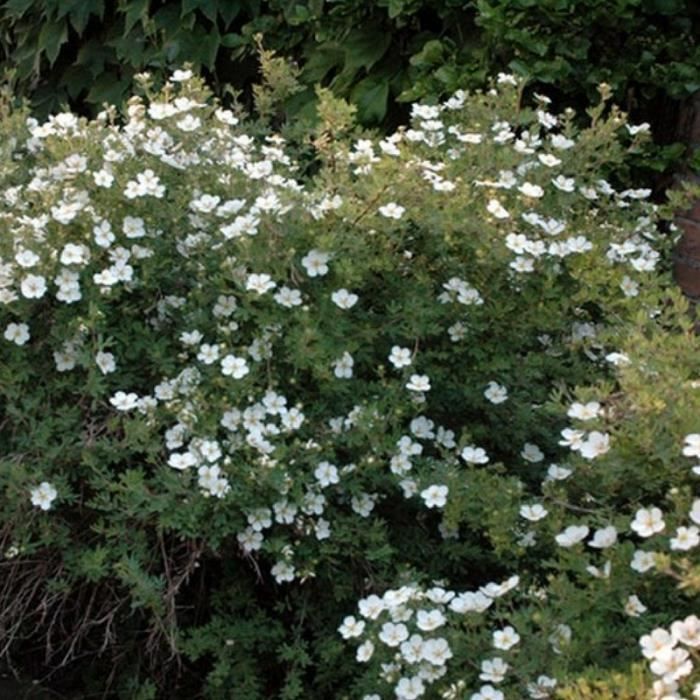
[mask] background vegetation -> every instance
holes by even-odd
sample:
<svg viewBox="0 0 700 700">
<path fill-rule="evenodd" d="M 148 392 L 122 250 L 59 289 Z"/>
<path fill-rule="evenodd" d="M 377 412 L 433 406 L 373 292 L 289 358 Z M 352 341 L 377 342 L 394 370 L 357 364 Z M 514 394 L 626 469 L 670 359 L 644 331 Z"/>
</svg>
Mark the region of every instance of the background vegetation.
<svg viewBox="0 0 700 700">
<path fill-rule="evenodd" d="M 389 128 L 406 119 L 405 102 L 418 99 L 435 100 L 459 89 L 483 86 L 487 76 L 504 69 L 531 77 L 534 88 L 546 86 L 569 105 L 583 109 L 603 80 L 612 86 L 614 99 L 638 121 L 651 121 L 659 148 L 646 156 L 644 167 L 661 170 L 684 151 L 674 140 L 679 110 L 684 100 L 700 88 L 699 5 L 693 0 L 370 0 L 118 0 L 6 0 L 0 11 L 0 63 L 12 74 L 15 93 L 29 97 L 37 114 L 44 115 L 65 103 L 83 113 L 95 113 L 103 102 L 122 102 L 135 73 L 148 70 L 161 77 L 186 61 L 203 71 L 220 96 L 231 87 L 250 98 L 252 83 L 257 79 L 256 34 L 263 34 L 266 47 L 299 64 L 303 89 L 284 104 L 285 116 L 314 118 L 315 83 L 326 85 L 357 106 L 360 123 Z"/>
</svg>

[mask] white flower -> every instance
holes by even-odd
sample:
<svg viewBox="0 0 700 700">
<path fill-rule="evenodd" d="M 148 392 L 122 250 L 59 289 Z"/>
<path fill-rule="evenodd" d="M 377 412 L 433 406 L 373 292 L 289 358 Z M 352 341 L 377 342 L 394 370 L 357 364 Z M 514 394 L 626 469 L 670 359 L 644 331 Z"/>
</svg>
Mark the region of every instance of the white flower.
<svg viewBox="0 0 700 700">
<path fill-rule="evenodd" d="M 139 217 L 126 216 L 122 223 L 122 231 L 127 239 L 138 239 L 143 237 L 146 235 L 145 224 L 144 220 Z"/>
<path fill-rule="evenodd" d="M 570 643 L 572 635 L 572 630 L 567 624 L 558 624 L 548 638 L 548 640 L 552 647 L 553 651 L 557 654 L 562 654 L 562 648 Z"/>
<path fill-rule="evenodd" d="M 419 415 L 411 421 L 410 426 L 411 431 L 418 439 L 431 440 L 435 439 L 434 426 L 434 422 L 422 415 Z"/>
<path fill-rule="evenodd" d="M 597 402 L 589 402 L 585 404 L 576 402 L 571 405 L 567 412 L 567 415 L 572 418 L 585 421 L 593 419 L 597 417 L 601 414 L 601 405 Z"/>
<path fill-rule="evenodd" d="M 381 206 L 378 210 L 381 215 L 388 218 L 399 219 L 402 217 L 405 212 L 405 208 L 393 202 L 388 203 L 388 204 Z"/>
<path fill-rule="evenodd" d="M 649 509 L 642 508 L 636 512 L 635 517 L 630 526 L 632 530 L 636 532 L 641 537 L 648 537 L 661 532 L 665 529 L 665 524 L 662 511 L 658 507 L 653 507 Z"/>
<path fill-rule="evenodd" d="M 74 348 L 68 344 L 64 344 L 62 349 L 53 353 L 54 360 L 57 371 L 64 372 L 74 369 L 77 360 L 77 356 Z"/>
<path fill-rule="evenodd" d="M 337 484 L 339 481 L 339 477 L 338 470 L 336 466 L 326 461 L 322 461 L 317 467 L 314 472 L 314 475 L 318 481 L 321 488 L 324 488 L 332 484 Z"/>
<path fill-rule="evenodd" d="M 328 271 L 328 266 L 327 264 L 330 259 L 330 254 L 316 250 L 311 250 L 301 261 L 309 277 L 324 276 Z"/>
<path fill-rule="evenodd" d="M 687 650 L 683 648 L 666 648 L 656 653 L 650 664 L 650 670 L 655 674 L 661 676 L 665 683 L 676 681 L 691 673 L 693 669 L 693 665 Z"/>
<path fill-rule="evenodd" d="M 408 638 L 408 631 L 405 625 L 401 623 L 397 624 L 390 622 L 384 623 L 378 636 L 379 640 L 388 646 L 393 647 L 397 647 Z"/>
<path fill-rule="evenodd" d="M 196 131 L 200 127 L 202 123 L 200 119 L 188 113 L 186 116 L 176 122 L 177 127 L 183 131 L 188 132 Z"/>
<path fill-rule="evenodd" d="M 378 618 L 381 613 L 385 610 L 385 602 L 378 596 L 373 594 L 358 601 L 358 610 L 363 617 L 374 620 Z"/>
<path fill-rule="evenodd" d="M 477 447 L 472 445 L 468 445 L 463 448 L 460 455 L 464 461 L 470 464 L 485 464 L 489 462 L 489 457 L 483 448 Z"/>
<path fill-rule="evenodd" d="M 295 567 L 287 562 L 282 561 L 276 563 L 271 569 L 270 571 L 277 583 L 290 582 L 294 580 L 296 574 Z"/>
<path fill-rule="evenodd" d="M 412 363 L 411 352 L 408 348 L 403 348 L 396 345 L 392 347 L 391 352 L 388 358 L 395 368 L 399 369 L 403 367 L 408 366 Z"/>
<path fill-rule="evenodd" d="M 333 364 L 334 368 L 334 375 L 338 378 L 351 378 L 353 375 L 354 360 L 349 352 L 345 352 L 339 359 L 335 360 Z"/>
<path fill-rule="evenodd" d="M 373 654 L 374 650 L 374 644 L 370 640 L 366 640 L 366 641 L 359 645 L 356 652 L 356 660 L 361 663 L 365 663 L 370 660 Z"/>
<path fill-rule="evenodd" d="M 250 291 L 254 291 L 261 295 L 276 287 L 276 283 L 272 280 L 270 275 L 266 274 L 250 274 L 247 279 L 246 285 L 246 289 Z"/>
<path fill-rule="evenodd" d="M 597 431 L 592 431 L 581 445 L 579 451 L 580 453 L 585 459 L 592 460 L 607 453 L 610 448 L 610 444 L 609 435 L 605 433 L 601 433 Z"/>
<path fill-rule="evenodd" d="M 291 289 L 283 285 L 279 290 L 272 298 L 280 305 L 286 308 L 292 308 L 302 304 L 302 299 L 300 291 L 295 289 Z"/>
<path fill-rule="evenodd" d="M 695 524 L 700 525 L 700 499 L 694 499 L 689 515 L 690 518 Z"/>
<path fill-rule="evenodd" d="M 538 463 L 544 459 L 544 455 L 539 447 L 535 444 L 529 443 L 525 443 L 522 450 L 520 454 L 522 458 L 529 462 L 534 463 Z"/>
<path fill-rule="evenodd" d="M 424 660 L 436 666 L 444 666 L 449 659 L 454 656 L 447 641 L 443 638 L 429 639 L 422 646 L 422 656 Z"/>
<path fill-rule="evenodd" d="M 509 666 L 501 657 L 495 657 L 481 662 L 481 672 L 479 676 L 480 679 L 492 683 L 499 683 L 503 681 L 507 672 Z"/>
<path fill-rule="evenodd" d="M 499 201 L 495 199 L 490 199 L 487 205 L 487 211 L 491 214 L 498 219 L 505 219 L 510 217 L 510 215 L 506 209 L 501 205 Z"/>
<path fill-rule="evenodd" d="M 591 547 L 601 549 L 607 548 L 613 546 L 617 541 L 617 529 L 613 526 L 608 526 L 604 528 L 596 530 L 593 537 L 588 544 Z"/>
<path fill-rule="evenodd" d="M 675 646 L 676 642 L 671 634 L 662 628 L 656 628 L 650 634 L 644 635 L 640 638 L 640 645 L 643 656 L 648 659 L 654 659 L 660 653 L 666 650 L 671 650 Z"/>
<path fill-rule="evenodd" d="M 585 539 L 589 533 L 589 528 L 584 525 L 580 526 L 574 525 L 569 526 L 555 537 L 555 540 L 559 546 L 567 548 L 571 547 Z"/>
<path fill-rule="evenodd" d="M 442 626 L 446 623 L 446 619 L 443 613 L 438 609 L 434 609 L 430 610 L 418 610 L 416 617 L 416 624 L 419 629 L 426 632 L 434 630 Z"/>
<path fill-rule="evenodd" d="M 116 363 L 114 355 L 111 353 L 101 351 L 97 353 L 95 360 L 100 370 L 104 375 L 116 371 Z"/>
<path fill-rule="evenodd" d="M 21 281 L 21 293 L 26 298 L 40 298 L 44 296 L 47 288 L 45 278 L 40 275 L 29 274 Z"/>
<path fill-rule="evenodd" d="M 608 559 L 604 565 L 601 569 L 592 565 L 586 566 L 586 571 L 591 575 L 597 578 L 602 579 L 608 579 L 610 576 L 612 566 L 610 561 Z"/>
<path fill-rule="evenodd" d="M 22 267 L 26 269 L 34 267 L 40 260 L 40 257 L 33 252 L 27 249 L 20 249 L 15 255 L 15 259 L 18 264 Z"/>
<path fill-rule="evenodd" d="M 170 78 L 171 81 L 176 82 L 185 82 L 192 78 L 193 74 L 191 70 L 181 70 L 179 69 L 174 71 Z"/>
<path fill-rule="evenodd" d="M 224 357 L 221 361 L 221 373 L 225 376 L 230 376 L 236 379 L 240 379 L 247 375 L 250 371 L 245 358 L 239 357 L 229 354 Z"/>
<path fill-rule="evenodd" d="M 430 390 L 431 388 L 429 377 L 425 375 L 412 374 L 409 380 L 406 384 L 406 388 L 412 391 L 421 392 L 425 392 Z"/>
<path fill-rule="evenodd" d="M 409 678 L 402 677 L 397 684 L 395 688 L 395 693 L 398 700 L 415 700 L 423 695 L 425 691 L 424 683 L 418 675 L 413 677 Z"/>
<path fill-rule="evenodd" d="M 606 360 L 615 366 L 622 366 L 630 364 L 631 360 L 626 354 L 618 352 L 613 352 L 606 355 L 605 358 Z"/>
<path fill-rule="evenodd" d="M 560 466 L 556 464 L 552 464 L 548 467 L 547 476 L 545 481 L 551 481 L 564 480 L 568 478 L 573 472 L 573 470 L 566 468 Z"/>
<path fill-rule="evenodd" d="M 358 302 L 358 295 L 351 293 L 346 289 L 342 288 L 337 290 L 331 294 L 331 298 L 334 304 L 336 304 L 339 308 L 347 310 L 353 307 Z"/>
<path fill-rule="evenodd" d="M 686 527 L 682 526 L 677 528 L 675 537 L 670 539 L 670 547 L 672 550 L 687 551 L 696 547 L 700 544 L 700 530 L 695 526 Z"/>
<path fill-rule="evenodd" d="M 194 467 L 197 463 L 197 458 L 190 452 L 171 452 L 168 458 L 168 464 L 174 469 L 181 471 L 190 467 Z"/>
<path fill-rule="evenodd" d="M 262 533 L 251 528 L 247 528 L 244 532 L 237 534 L 237 539 L 243 550 L 247 553 L 258 550 L 262 547 L 263 540 L 264 538 Z"/>
<path fill-rule="evenodd" d="M 630 595 L 627 600 L 624 607 L 625 614 L 631 617 L 638 617 L 642 614 L 648 610 L 648 609 L 641 601 L 636 595 Z"/>
<path fill-rule="evenodd" d="M 638 296 L 639 292 L 639 287 L 638 283 L 627 276 L 624 276 L 619 286 L 621 290 L 622 290 L 626 297 L 634 297 Z"/>
<path fill-rule="evenodd" d="M 138 403 L 138 396 L 135 392 L 127 393 L 123 391 L 117 391 L 109 400 L 112 405 L 118 410 L 123 411 L 128 411 L 137 407 Z"/>
<path fill-rule="evenodd" d="M 636 550 L 631 561 L 630 566 L 631 568 L 639 573 L 643 573 L 655 567 L 655 562 L 656 552 L 649 552 L 641 550 Z"/>
<path fill-rule="evenodd" d="M 408 640 L 403 642 L 400 646 L 400 653 L 403 660 L 410 664 L 415 664 L 420 662 L 423 658 L 424 642 L 423 637 L 418 634 L 413 634 Z"/>
<path fill-rule="evenodd" d="M 576 451 L 580 450 L 582 445 L 583 445 L 585 433 L 583 431 L 566 428 L 561 431 L 562 439 L 558 443 L 563 446 L 568 446 L 571 450 Z"/>
<path fill-rule="evenodd" d="M 534 504 L 521 506 L 519 513 L 525 519 L 534 522 L 541 520 L 549 513 L 541 504 Z"/>
<path fill-rule="evenodd" d="M 57 492 L 54 486 L 48 482 L 44 481 L 39 484 L 39 486 L 30 490 L 31 504 L 45 511 L 50 509 L 57 496 Z"/>
<path fill-rule="evenodd" d="M 339 632 L 344 639 L 348 639 L 361 636 L 364 630 L 366 623 L 362 620 L 358 620 L 353 616 L 348 616 L 344 618 L 343 622 L 338 629 Z"/>
<path fill-rule="evenodd" d="M 682 451 L 684 456 L 693 457 L 700 457 L 700 434 L 688 434 L 684 439 L 685 444 Z"/>
<path fill-rule="evenodd" d="M 13 322 L 8 324 L 4 332 L 4 338 L 9 341 L 14 343 L 19 346 L 23 345 L 30 339 L 29 328 L 26 323 L 15 323 Z"/>
<path fill-rule="evenodd" d="M 197 354 L 197 360 L 207 365 L 212 364 L 219 359 L 220 349 L 217 344 L 211 344 L 203 343 L 200 347 Z"/>
<path fill-rule="evenodd" d="M 499 649 L 508 650 L 519 643 L 520 637 L 519 635 L 512 626 L 508 626 L 500 630 L 498 630 L 493 633 L 493 647 Z"/>
<path fill-rule="evenodd" d="M 445 506 L 448 493 L 448 487 L 444 485 L 432 485 L 422 491 L 420 495 L 428 508 L 432 508 L 436 507 L 440 508 Z"/>
<path fill-rule="evenodd" d="M 534 198 L 541 198 L 544 194 L 543 188 L 538 185 L 526 182 L 517 188 L 524 196 Z"/>
<path fill-rule="evenodd" d="M 687 646 L 695 648 L 700 647 L 700 619 L 695 615 L 691 615 L 682 620 L 678 620 L 672 623 L 671 628 L 672 637 Z"/>
<path fill-rule="evenodd" d="M 562 175 L 560 175 L 553 179 L 551 183 L 561 191 L 570 193 L 575 190 L 575 178 L 568 178 Z M 560 159 L 556 159 L 557 161 Z"/>
<path fill-rule="evenodd" d="M 481 687 L 478 693 L 472 694 L 470 700 L 504 700 L 505 697 L 503 693 L 495 688 L 490 684 L 486 684 Z"/>
<path fill-rule="evenodd" d="M 485 398 L 494 404 L 499 404 L 505 402 L 508 398 L 508 393 L 506 387 L 494 381 L 490 381 L 484 393 Z"/>
</svg>

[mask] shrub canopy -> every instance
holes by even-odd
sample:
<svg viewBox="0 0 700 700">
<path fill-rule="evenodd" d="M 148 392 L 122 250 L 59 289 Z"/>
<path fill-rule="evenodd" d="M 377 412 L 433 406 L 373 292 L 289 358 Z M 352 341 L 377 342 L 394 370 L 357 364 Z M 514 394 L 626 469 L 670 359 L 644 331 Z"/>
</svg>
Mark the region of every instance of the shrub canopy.
<svg viewBox="0 0 700 700">
<path fill-rule="evenodd" d="M 586 672 L 624 670 L 640 658 L 638 638 L 675 621 L 674 643 L 644 644 L 652 665 L 634 676 L 639 692 L 653 681 L 691 683 L 688 652 L 696 643 L 697 548 L 700 500 L 693 500 L 698 444 L 698 350 L 685 305 L 664 271 L 669 236 L 658 231 L 665 212 L 649 202 L 649 190 L 615 188 L 615 171 L 647 136 L 608 103 L 608 87 L 581 130 L 571 109 L 555 114 L 542 94 L 526 105 L 518 79 L 502 73 L 488 92 L 456 93 L 440 105 L 414 105 L 410 126 L 378 140 L 356 130 L 350 106 L 320 90 L 318 125 L 307 136 L 302 157 L 277 134 L 220 106 L 190 70 L 177 70 L 159 93 L 142 77 L 144 96 L 133 96 L 123 119 L 111 108 L 91 122 L 64 111 L 43 123 L 7 109 L 1 124 L 0 274 L 1 538 L 5 576 L 0 595 L 5 655 L 43 647 L 46 667 L 81 667 L 84 687 L 103 687 L 106 672 L 116 697 L 174 697 L 200 691 L 208 698 L 393 697 L 545 698 Z"/>
</svg>

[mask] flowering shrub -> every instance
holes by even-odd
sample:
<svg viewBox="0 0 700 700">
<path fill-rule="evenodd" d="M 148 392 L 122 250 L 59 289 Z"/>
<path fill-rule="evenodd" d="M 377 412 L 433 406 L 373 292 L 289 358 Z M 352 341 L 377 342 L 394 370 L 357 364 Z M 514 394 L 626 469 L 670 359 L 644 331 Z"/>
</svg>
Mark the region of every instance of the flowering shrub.
<svg viewBox="0 0 700 700">
<path fill-rule="evenodd" d="M 109 109 L 90 122 L 64 112 L 41 124 L 17 112 L 4 118 L 0 255 L 2 450 L 0 522 L 5 571 L 0 616 L 8 655 L 42 642 L 47 665 L 64 666 L 85 654 L 109 670 L 118 697 L 173 697 L 203 682 L 207 698 L 346 697 L 546 698 L 595 665 L 619 670 L 640 659 L 638 641 L 659 625 L 672 627 L 663 644 L 641 644 L 667 695 L 694 677 L 689 655 L 696 629 L 687 593 L 697 590 L 698 503 L 692 500 L 688 456 L 700 456 L 696 399 L 686 386 L 698 373 L 686 308 L 659 267 L 670 238 L 659 233 L 659 211 L 645 190 L 615 190 L 614 170 L 646 134 L 603 100 L 590 110 L 591 127 L 578 131 L 571 110 L 555 114 L 543 95 L 532 108 L 520 104 L 520 85 L 505 74 L 488 93 L 456 94 L 440 106 L 415 105 L 412 125 L 378 141 L 353 131 L 346 106 L 323 93 L 311 167 L 285 141 L 215 104 L 200 79 L 181 69 L 159 94 L 132 98 L 124 121 Z M 161 672 L 173 658 L 188 665 L 189 676 Z"/>
</svg>

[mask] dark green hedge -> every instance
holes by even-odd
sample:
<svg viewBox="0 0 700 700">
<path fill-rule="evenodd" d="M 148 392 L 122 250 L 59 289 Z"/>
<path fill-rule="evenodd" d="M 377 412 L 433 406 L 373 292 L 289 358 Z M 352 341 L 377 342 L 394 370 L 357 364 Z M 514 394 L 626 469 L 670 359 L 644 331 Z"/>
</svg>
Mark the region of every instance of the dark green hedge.
<svg viewBox="0 0 700 700">
<path fill-rule="evenodd" d="M 43 114 L 65 103 L 84 111 L 93 111 L 104 101 L 119 102 L 136 72 L 146 69 L 157 73 L 188 61 L 207 72 L 221 91 L 227 83 L 246 92 L 257 75 L 254 34 L 263 33 L 266 46 L 294 59 L 303 67 L 302 80 L 310 86 L 319 81 L 331 85 L 338 94 L 351 98 L 358 106 L 362 122 L 387 126 L 401 116 L 400 102 L 444 95 L 460 87 L 481 85 L 487 73 L 508 69 L 532 75 L 538 82 L 556 84 L 569 101 L 585 103 L 601 80 L 613 85 L 618 101 L 644 119 L 658 117 L 673 103 L 700 89 L 700 51 L 696 39 L 700 22 L 700 5 L 694 0 L 398 0 L 117 0 L 7 0 L 0 9 L 0 63 L 13 71 L 16 91 L 31 98 L 37 112 Z M 310 109 L 313 93 L 310 89 L 289 103 L 290 114 Z"/>
</svg>

